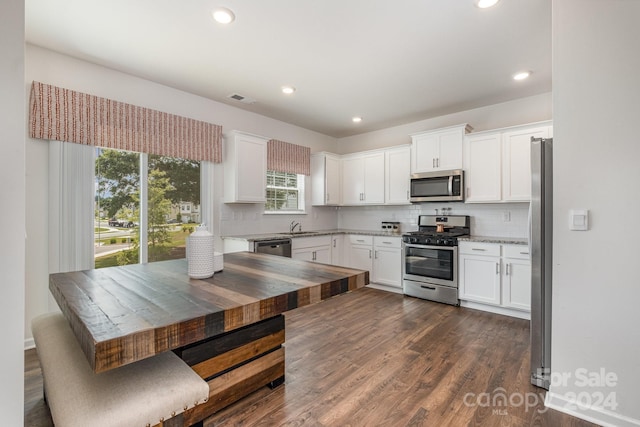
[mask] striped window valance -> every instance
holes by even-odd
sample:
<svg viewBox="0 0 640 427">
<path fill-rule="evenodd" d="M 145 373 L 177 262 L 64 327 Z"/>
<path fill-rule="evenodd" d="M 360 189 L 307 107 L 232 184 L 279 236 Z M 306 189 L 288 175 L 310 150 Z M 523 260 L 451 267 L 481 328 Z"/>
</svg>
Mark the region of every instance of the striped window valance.
<svg viewBox="0 0 640 427">
<path fill-rule="evenodd" d="M 34 81 L 31 88 L 29 121 L 30 137 L 34 138 L 70 142 L 87 145 L 196 160 L 205 160 L 217 163 L 222 162 L 222 127 L 205 122 L 87 94 Z"/>
<path fill-rule="evenodd" d="M 267 169 L 273 171 L 306 175 L 310 175 L 310 148 L 273 139 L 267 142 Z"/>
</svg>

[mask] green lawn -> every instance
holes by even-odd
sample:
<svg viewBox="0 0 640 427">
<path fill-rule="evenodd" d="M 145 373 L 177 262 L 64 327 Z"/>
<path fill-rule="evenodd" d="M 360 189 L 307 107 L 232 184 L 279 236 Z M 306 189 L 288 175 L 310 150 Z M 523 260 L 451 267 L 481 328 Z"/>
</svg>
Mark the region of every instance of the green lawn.
<svg viewBox="0 0 640 427">
<path fill-rule="evenodd" d="M 191 233 L 188 231 L 184 231 L 181 229 L 171 233 L 171 241 L 167 246 L 169 251 L 154 254 L 153 248 L 149 246 L 149 262 L 185 258 L 186 246 L 186 237 Z M 95 268 L 102 268 L 106 267 L 117 266 L 117 253 L 95 258 Z M 108 243 L 110 238 L 103 239 Z M 118 243 L 121 243 L 120 238 L 118 238 Z"/>
</svg>

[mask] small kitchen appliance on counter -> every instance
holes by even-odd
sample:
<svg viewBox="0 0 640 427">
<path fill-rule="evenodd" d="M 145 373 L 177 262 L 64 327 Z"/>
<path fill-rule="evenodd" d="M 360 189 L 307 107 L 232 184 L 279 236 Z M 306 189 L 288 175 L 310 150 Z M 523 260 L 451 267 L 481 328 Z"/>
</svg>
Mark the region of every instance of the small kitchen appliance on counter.
<svg viewBox="0 0 640 427">
<path fill-rule="evenodd" d="M 470 217 L 459 215 L 420 215 L 418 219 L 418 231 L 403 234 L 402 276 L 403 294 L 429 300 L 455 305 L 459 305 L 458 290 L 458 237 L 470 235 Z"/>
<path fill-rule="evenodd" d="M 395 233 L 400 234 L 400 222 L 388 221 L 382 221 L 381 226 L 382 231 L 383 231 L 391 233 Z"/>
</svg>

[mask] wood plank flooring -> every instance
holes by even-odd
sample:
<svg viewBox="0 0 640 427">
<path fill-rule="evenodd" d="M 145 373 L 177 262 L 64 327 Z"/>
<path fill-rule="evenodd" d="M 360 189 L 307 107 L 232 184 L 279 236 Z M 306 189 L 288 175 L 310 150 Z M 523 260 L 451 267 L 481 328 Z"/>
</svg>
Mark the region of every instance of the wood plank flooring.
<svg viewBox="0 0 640 427">
<path fill-rule="evenodd" d="M 235 426 L 561 426 L 589 427 L 595 425 L 543 407 L 544 390 L 529 385 L 529 322 L 518 319 L 416 299 L 369 288 L 365 288 L 286 313 L 286 384 L 273 390 L 265 387 L 205 420 L 204 427 Z M 28 349 L 25 353 L 25 426 L 52 427 L 49 411 L 42 398 L 42 381 L 36 352 Z M 536 403 L 533 407 L 518 403 L 520 396 Z M 488 405 L 492 399 L 496 405 Z"/>
</svg>

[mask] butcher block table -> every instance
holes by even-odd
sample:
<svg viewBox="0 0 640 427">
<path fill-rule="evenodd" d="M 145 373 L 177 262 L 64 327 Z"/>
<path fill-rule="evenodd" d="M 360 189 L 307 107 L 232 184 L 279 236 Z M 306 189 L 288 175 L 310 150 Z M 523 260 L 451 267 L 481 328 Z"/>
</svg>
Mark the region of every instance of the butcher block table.
<svg viewBox="0 0 640 427">
<path fill-rule="evenodd" d="M 49 288 L 75 334 L 93 370 L 98 374 L 167 351 L 173 351 L 209 383 L 209 401 L 183 413 L 184 425 L 198 424 L 208 416 L 265 385 L 274 387 L 284 382 L 284 351 L 285 329 L 283 312 L 313 303 L 365 286 L 369 280 L 369 272 L 314 263 L 270 255 L 241 252 L 224 255 L 224 270 L 207 279 L 190 279 L 187 274 L 187 263 L 185 259 L 64 273 L 51 274 Z"/>
</svg>

